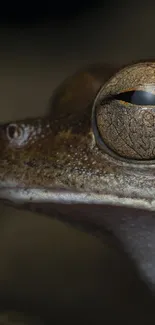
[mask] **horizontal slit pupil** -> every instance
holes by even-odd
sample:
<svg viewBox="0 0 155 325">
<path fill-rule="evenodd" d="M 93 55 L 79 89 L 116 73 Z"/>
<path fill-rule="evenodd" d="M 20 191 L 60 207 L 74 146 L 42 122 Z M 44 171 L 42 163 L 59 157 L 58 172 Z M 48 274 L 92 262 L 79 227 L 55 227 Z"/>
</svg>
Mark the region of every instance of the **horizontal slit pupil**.
<svg viewBox="0 0 155 325">
<path fill-rule="evenodd" d="M 134 90 L 136 91 L 131 91 L 122 93 L 118 93 L 120 94 L 114 96 L 114 99 L 120 100 L 126 102 L 137 105 L 150 105 L 155 106 L 155 94 L 153 94 L 153 93 L 140 90 Z"/>
</svg>

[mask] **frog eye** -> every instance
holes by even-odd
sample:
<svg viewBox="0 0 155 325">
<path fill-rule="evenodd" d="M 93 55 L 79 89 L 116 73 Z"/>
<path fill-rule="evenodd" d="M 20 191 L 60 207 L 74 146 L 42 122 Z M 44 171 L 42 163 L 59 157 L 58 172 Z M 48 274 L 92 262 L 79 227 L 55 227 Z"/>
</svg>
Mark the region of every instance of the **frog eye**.
<svg viewBox="0 0 155 325">
<path fill-rule="evenodd" d="M 141 162 L 155 160 L 155 92 L 136 89 L 131 91 L 125 91 L 115 95 L 102 96 L 102 88 L 95 101 L 93 109 L 93 128 L 96 141 L 100 148 L 109 154 L 120 159 Z"/>
<path fill-rule="evenodd" d="M 155 163 L 155 62 L 144 62 L 142 63 L 134 64 L 126 67 L 115 74 L 103 85 L 95 99 L 92 111 L 92 125 L 97 146 L 104 152 L 106 152 L 117 159 L 138 163 Z"/>
<path fill-rule="evenodd" d="M 23 135 L 23 131 L 22 127 L 21 127 L 16 124 L 9 124 L 6 129 L 7 138 L 11 141 L 14 140 L 16 140 L 22 137 Z"/>
</svg>

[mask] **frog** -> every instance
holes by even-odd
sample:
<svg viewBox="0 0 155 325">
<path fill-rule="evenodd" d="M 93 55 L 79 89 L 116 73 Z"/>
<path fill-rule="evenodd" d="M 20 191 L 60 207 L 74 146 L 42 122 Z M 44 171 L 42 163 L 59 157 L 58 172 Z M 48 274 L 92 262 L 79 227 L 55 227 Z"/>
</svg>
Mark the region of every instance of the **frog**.
<svg viewBox="0 0 155 325">
<path fill-rule="evenodd" d="M 10 204 L 50 216 L 56 216 L 64 222 L 68 222 L 72 225 L 80 225 L 84 230 L 93 231 L 97 234 L 104 228 L 110 234 L 114 234 L 130 253 L 144 275 L 155 290 L 155 277 L 153 269 L 155 218 L 155 127 L 155 61 L 142 61 L 119 67 L 99 63 L 91 65 L 79 70 L 69 77 L 54 91 L 50 101 L 50 111 L 44 116 L 0 123 L 0 150 L 1 154 L 0 167 L 0 199 L 6 204 Z"/>
</svg>

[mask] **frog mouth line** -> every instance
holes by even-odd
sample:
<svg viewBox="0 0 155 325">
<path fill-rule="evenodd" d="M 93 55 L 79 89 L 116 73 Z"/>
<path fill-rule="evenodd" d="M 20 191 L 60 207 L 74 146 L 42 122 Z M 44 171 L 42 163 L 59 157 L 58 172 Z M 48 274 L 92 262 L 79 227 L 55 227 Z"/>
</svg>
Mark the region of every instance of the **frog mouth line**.
<svg viewBox="0 0 155 325">
<path fill-rule="evenodd" d="M 155 199 L 151 198 L 146 199 L 133 197 L 134 198 L 121 197 L 117 195 L 101 193 L 86 192 L 72 191 L 62 189 L 58 190 L 59 189 L 45 188 L 21 188 L 15 187 L 17 188 L 4 187 L 6 188 L 0 188 L 0 201 L 4 202 L 6 201 L 18 205 L 20 205 L 29 203 L 34 204 L 46 204 L 52 203 L 68 205 L 71 204 L 82 204 L 89 205 L 87 204 L 101 205 L 105 206 L 105 205 L 125 207 L 133 208 L 138 209 L 143 209 L 149 211 L 155 211 Z"/>
</svg>

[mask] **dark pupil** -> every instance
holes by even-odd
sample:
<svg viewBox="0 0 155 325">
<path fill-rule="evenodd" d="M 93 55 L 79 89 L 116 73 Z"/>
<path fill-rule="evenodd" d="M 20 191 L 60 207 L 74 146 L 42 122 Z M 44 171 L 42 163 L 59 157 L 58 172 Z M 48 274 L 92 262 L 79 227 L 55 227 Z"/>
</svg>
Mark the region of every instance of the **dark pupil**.
<svg viewBox="0 0 155 325">
<path fill-rule="evenodd" d="M 8 133 L 10 138 L 14 138 L 14 135 L 17 130 L 18 129 L 14 126 L 10 126 L 8 129 Z"/>
<path fill-rule="evenodd" d="M 155 94 L 152 94 L 154 93 L 138 90 L 134 91 L 132 91 L 121 93 L 115 96 L 115 99 L 120 100 L 133 104 L 145 106 L 143 105 L 151 105 L 151 106 L 155 105 Z"/>
</svg>

